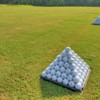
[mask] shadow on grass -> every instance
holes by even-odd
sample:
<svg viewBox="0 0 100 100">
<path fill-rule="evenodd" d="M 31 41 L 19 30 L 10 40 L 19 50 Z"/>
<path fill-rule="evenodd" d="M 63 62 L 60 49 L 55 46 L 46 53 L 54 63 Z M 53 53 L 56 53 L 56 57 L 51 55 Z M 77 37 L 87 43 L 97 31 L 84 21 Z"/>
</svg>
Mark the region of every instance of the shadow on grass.
<svg viewBox="0 0 100 100">
<path fill-rule="evenodd" d="M 52 83 L 44 80 L 40 79 L 40 85 L 43 98 L 48 98 L 56 96 L 55 97 L 63 96 L 68 95 L 66 96 L 71 95 L 75 95 L 80 93 L 78 92 L 76 92 L 63 87 Z"/>
</svg>

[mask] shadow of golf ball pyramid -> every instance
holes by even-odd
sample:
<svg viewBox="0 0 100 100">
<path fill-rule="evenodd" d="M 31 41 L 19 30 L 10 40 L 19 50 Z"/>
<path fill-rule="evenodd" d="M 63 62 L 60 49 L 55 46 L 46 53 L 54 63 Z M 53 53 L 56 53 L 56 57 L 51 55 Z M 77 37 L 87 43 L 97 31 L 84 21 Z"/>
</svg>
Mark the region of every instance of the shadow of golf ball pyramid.
<svg viewBox="0 0 100 100">
<path fill-rule="evenodd" d="M 78 91 L 82 91 L 87 80 L 87 78 L 89 75 L 90 70 L 89 65 L 86 64 L 86 62 L 84 62 L 73 50 L 72 51 L 70 47 L 67 47 L 61 54 L 57 56 L 55 60 L 51 63 L 47 69 L 41 74 L 41 78 L 43 78 L 44 79 L 52 82 L 65 87 Z"/>
</svg>

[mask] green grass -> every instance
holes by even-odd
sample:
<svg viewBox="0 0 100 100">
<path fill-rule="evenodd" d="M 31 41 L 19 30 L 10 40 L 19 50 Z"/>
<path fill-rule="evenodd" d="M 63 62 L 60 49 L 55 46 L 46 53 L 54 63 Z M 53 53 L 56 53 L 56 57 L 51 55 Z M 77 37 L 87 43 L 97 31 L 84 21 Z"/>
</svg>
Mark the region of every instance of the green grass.
<svg viewBox="0 0 100 100">
<path fill-rule="evenodd" d="M 91 24 L 91 23 L 96 17 L 100 15 L 100 8 L 98 7 L 45 7 L 23 6 L 8 6 L 0 5 L 0 100 L 100 100 L 100 26 L 92 25 Z M 69 90 L 48 82 L 39 79 L 39 77 L 42 72 L 55 58 L 63 49 L 68 46 L 69 46 L 85 60 L 91 67 L 92 71 L 89 79 L 85 89 L 83 93 L 76 93 Z"/>
</svg>

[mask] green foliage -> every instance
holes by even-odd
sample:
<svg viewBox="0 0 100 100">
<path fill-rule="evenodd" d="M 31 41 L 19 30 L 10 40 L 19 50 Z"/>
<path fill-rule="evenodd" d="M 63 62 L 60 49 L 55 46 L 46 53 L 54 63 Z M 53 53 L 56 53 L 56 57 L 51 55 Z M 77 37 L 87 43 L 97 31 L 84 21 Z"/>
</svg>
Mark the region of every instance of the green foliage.
<svg viewBox="0 0 100 100">
<path fill-rule="evenodd" d="M 0 0 L 0 3 L 3 4 L 3 3 L 6 4 L 28 4 L 40 6 L 100 6 L 100 0 Z"/>
</svg>

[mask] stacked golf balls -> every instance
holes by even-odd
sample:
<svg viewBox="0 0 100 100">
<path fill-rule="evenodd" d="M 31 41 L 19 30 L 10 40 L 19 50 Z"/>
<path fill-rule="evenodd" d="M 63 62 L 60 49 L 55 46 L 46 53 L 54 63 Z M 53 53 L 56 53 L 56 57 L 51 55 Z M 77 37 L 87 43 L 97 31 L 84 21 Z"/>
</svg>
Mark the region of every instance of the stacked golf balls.
<svg viewBox="0 0 100 100">
<path fill-rule="evenodd" d="M 89 66 L 76 54 L 73 50 L 72 51 L 70 47 L 67 47 L 61 54 L 56 57 L 56 58 L 49 66 L 42 74 L 42 77 L 47 79 L 53 82 L 55 82 L 61 85 L 66 86 L 72 88 L 76 90 L 82 90 L 85 79 L 86 79 L 87 73 L 89 69 Z"/>
</svg>

